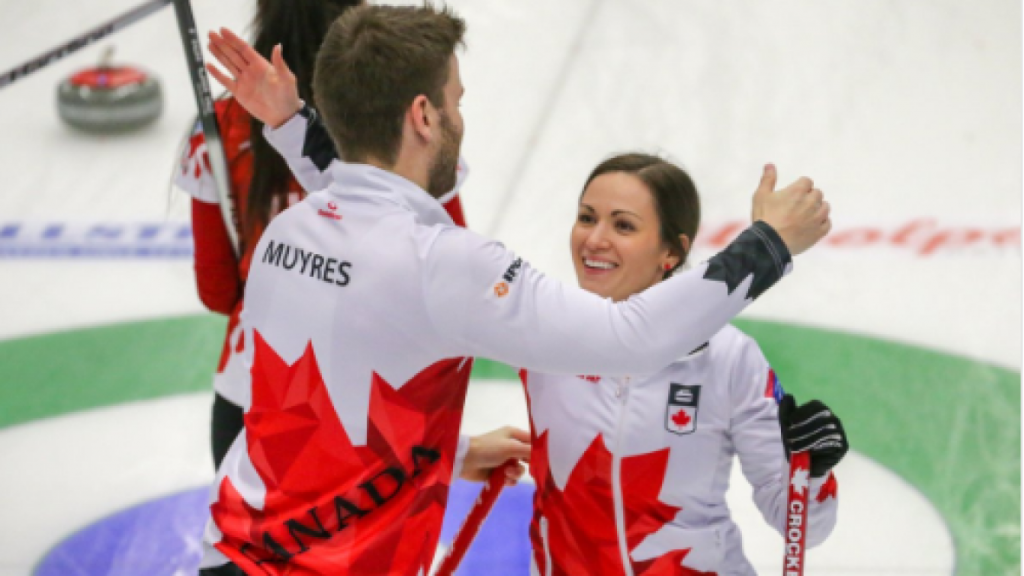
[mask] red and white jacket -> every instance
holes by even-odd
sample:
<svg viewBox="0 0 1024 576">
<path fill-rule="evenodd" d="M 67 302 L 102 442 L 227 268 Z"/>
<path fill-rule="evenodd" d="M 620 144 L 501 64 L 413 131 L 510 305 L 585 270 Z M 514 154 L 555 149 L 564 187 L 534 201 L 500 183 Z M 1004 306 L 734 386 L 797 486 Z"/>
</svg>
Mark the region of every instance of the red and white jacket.
<svg viewBox="0 0 1024 576">
<path fill-rule="evenodd" d="M 229 316 L 225 339 L 214 379 L 214 388 L 219 395 L 240 406 L 248 404 L 250 382 L 248 368 L 242 360 L 246 345 L 239 322 L 243 304 L 243 292 L 254 250 L 263 230 L 247 230 L 239 219 L 247 210 L 253 158 L 250 141 L 251 117 L 232 97 L 215 102 L 215 110 L 228 164 L 234 226 L 244 252 L 241 259 L 235 255 L 219 205 L 220 201 L 207 156 L 205 138 L 200 125 L 196 125 L 183 152 L 175 184 L 191 196 L 192 229 L 194 244 L 194 263 L 198 295 L 208 310 Z M 294 153 L 286 159 L 296 178 L 290 182 L 286 206 L 271 206 L 271 218 L 303 198 L 306 190 L 321 190 L 329 185 L 329 175 L 317 169 L 311 158 L 337 157 L 333 144 L 324 132 L 310 131 L 298 141 L 290 143 Z M 465 226 L 459 191 L 467 173 L 464 162 L 460 162 L 460 176 L 455 187 L 441 202 L 457 225 Z"/>
<path fill-rule="evenodd" d="M 783 534 L 789 473 L 776 413 L 782 389 L 755 341 L 733 327 L 727 325 L 702 348 L 646 376 L 562 376 L 522 371 L 530 408 L 533 443 L 531 472 L 538 485 L 530 531 L 535 571 L 543 575 L 634 575 L 656 576 L 683 575 L 756 576 L 743 553 L 741 536 L 724 501 L 734 456 L 738 456 L 743 473 L 753 488 L 753 499 L 767 522 Z M 828 537 L 836 521 L 837 487 L 833 475 L 810 480 L 808 545 L 816 545 Z"/>
</svg>

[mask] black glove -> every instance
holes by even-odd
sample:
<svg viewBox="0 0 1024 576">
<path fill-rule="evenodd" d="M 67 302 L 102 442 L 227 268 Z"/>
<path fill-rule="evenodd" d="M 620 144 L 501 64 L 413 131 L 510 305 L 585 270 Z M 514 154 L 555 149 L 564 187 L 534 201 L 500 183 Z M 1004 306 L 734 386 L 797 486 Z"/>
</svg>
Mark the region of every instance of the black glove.
<svg viewBox="0 0 1024 576">
<path fill-rule="evenodd" d="M 828 407 L 818 400 L 813 400 L 798 407 L 793 396 L 787 393 L 780 402 L 778 414 L 787 460 L 792 452 L 809 451 L 811 459 L 811 477 L 822 477 L 844 457 L 849 448 L 847 437 L 840 421 Z"/>
</svg>

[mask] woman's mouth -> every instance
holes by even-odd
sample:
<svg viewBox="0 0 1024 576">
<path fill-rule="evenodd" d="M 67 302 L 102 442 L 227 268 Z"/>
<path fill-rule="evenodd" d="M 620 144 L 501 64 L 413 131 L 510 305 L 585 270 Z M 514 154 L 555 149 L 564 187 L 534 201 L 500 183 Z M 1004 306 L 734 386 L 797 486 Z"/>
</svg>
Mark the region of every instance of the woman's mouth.
<svg viewBox="0 0 1024 576">
<path fill-rule="evenodd" d="M 583 258 L 584 267 L 589 271 L 596 271 L 600 272 L 613 270 L 618 267 L 618 264 L 601 260 L 587 258 Z"/>
</svg>

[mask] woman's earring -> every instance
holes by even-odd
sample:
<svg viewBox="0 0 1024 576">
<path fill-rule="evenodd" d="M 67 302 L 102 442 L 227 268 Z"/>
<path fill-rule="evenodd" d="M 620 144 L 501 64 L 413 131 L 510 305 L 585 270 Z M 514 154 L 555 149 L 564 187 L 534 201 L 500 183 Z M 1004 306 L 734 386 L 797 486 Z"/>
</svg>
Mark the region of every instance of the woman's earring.
<svg viewBox="0 0 1024 576">
<path fill-rule="evenodd" d="M 672 265 L 669 263 L 665 263 L 663 266 L 665 272 L 667 272 L 671 270 L 672 269 Z"/>
</svg>

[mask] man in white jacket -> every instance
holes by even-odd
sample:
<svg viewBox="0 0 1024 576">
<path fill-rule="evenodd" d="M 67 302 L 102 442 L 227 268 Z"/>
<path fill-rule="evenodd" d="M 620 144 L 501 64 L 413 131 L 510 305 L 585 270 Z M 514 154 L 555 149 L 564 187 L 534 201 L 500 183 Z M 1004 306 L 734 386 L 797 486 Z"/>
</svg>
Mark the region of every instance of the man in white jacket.
<svg viewBox="0 0 1024 576">
<path fill-rule="evenodd" d="M 330 166 L 332 184 L 274 219 L 257 246 L 247 286 L 243 322 L 252 377 L 252 399 L 245 416 L 245 430 L 227 454 L 212 491 L 211 518 L 204 540 L 204 574 L 299 574 L 426 574 L 436 546 L 456 456 L 460 418 L 473 355 L 551 373 L 574 374 L 590 370 L 609 375 L 653 372 L 705 341 L 791 269 L 790 254 L 802 253 L 829 231 L 828 206 L 806 178 L 774 194 L 774 173 L 768 172 L 754 198 L 754 224 L 720 255 L 627 301 L 616 304 L 548 279 L 499 244 L 454 225 L 436 199 L 454 186 L 463 126 L 457 103 L 463 92 L 455 49 L 461 44 L 465 24 L 449 11 L 430 8 L 370 6 L 351 10 L 331 27 L 319 56 L 314 89 L 329 132 L 346 162 Z M 236 78 L 248 72 L 249 61 L 228 59 L 227 67 Z"/>
</svg>

